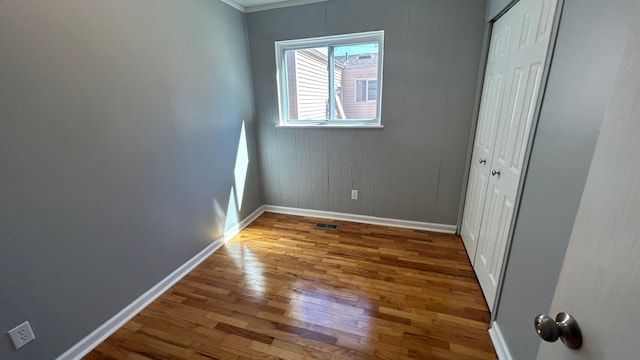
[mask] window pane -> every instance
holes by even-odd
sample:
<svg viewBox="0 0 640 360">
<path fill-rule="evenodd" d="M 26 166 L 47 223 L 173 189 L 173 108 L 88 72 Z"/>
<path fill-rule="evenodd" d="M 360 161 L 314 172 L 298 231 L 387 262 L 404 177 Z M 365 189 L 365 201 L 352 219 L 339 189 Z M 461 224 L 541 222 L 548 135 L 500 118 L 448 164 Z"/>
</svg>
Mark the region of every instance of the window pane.
<svg viewBox="0 0 640 360">
<path fill-rule="evenodd" d="M 356 80 L 356 88 L 355 86 L 356 100 L 354 100 L 358 103 L 367 101 L 366 100 L 366 80 Z"/>
<path fill-rule="evenodd" d="M 336 86 L 340 91 L 340 97 L 336 96 L 336 119 L 359 120 L 376 118 L 377 113 L 378 85 L 377 87 L 378 71 L 379 47 L 378 43 L 366 43 L 352 45 L 338 46 L 334 48 L 334 75 Z"/>
<path fill-rule="evenodd" d="M 288 97 L 288 110 L 290 119 L 301 120 L 328 120 L 329 104 L 329 85 L 328 52 L 326 47 L 320 47 L 285 51 Z"/>
<path fill-rule="evenodd" d="M 368 82 L 367 95 L 367 100 L 370 101 L 376 101 L 377 99 L 377 80 L 369 80 Z"/>
</svg>

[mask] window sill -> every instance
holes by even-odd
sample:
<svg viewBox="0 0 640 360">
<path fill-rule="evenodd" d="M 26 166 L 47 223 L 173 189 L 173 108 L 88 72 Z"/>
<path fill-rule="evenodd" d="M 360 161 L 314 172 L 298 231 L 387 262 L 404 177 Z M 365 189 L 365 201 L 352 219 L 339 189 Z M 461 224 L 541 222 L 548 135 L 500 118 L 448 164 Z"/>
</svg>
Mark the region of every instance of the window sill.
<svg viewBox="0 0 640 360">
<path fill-rule="evenodd" d="M 276 124 L 276 128 L 329 128 L 352 129 L 381 129 L 385 127 L 382 125 L 370 125 L 346 124 L 340 125 L 338 124 Z"/>
</svg>

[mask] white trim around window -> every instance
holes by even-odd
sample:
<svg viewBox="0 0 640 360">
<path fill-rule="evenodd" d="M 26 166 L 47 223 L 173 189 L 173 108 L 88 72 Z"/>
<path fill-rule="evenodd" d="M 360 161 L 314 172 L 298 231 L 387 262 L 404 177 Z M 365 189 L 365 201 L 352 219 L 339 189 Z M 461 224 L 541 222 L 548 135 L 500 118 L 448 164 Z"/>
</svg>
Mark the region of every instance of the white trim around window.
<svg viewBox="0 0 640 360">
<path fill-rule="evenodd" d="M 381 116 L 384 45 L 384 31 L 369 32 L 293 40 L 279 41 L 275 42 L 277 84 L 279 108 L 279 119 L 278 126 L 295 127 L 335 127 L 378 128 L 382 127 Z M 346 87 L 351 83 L 344 83 L 344 68 L 362 66 L 363 62 L 368 66 L 376 66 L 377 77 L 355 77 L 359 80 L 366 79 L 366 101 L 357 103 L 376 103 L 375 112 L 365 113 L 354 111 L 350 113 L 349 104 L 344 104 Z M 369 94 L 369 81 L 377 81 L 377 92 L 374 99 Z M 362 54 L 368 49 L 375 49 L 368 55 Z M 353 97 L 349 96 L 349 103 L 355 96 L 355 82 Z M 374 60 L 367 61 L 368 57 Z"/>
</svg>

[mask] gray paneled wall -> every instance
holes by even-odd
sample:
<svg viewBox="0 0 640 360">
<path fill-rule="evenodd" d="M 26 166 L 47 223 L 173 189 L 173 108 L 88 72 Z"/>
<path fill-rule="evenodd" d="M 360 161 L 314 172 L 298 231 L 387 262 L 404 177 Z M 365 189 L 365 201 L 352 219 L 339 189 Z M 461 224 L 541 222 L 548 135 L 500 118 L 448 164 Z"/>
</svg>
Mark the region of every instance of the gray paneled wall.
<svg viewBox="0 0 640 360">
<path fill-rule="evenodd" d="M 245 15 L 216 0 L 148 0 L 126 1 L 76 0 L 23 0 L 0 2 L 0 359 L 54 359 L 204 248 L 223 232 L 238 150 L 242 120 L 247 122 L 249 166 L 240 216 L 246 216 L 261 204 L 255 153 L 252 92 Z M 37 339 L 16 353 L 4 332 L 25 320 L 30 320 Z"/>
<path fill-rule="evenodd" d="M 601 123 L 613 88 L 630 25 L 633 0 L 619 0 L 603 2 L 598 0 L 565 0 L 556 47 L 544 101 L 540 116 L 506 272 L 496 320 L 502 331 L 513 358 L 521 360 L 535 359 L 540 341 L 533 328 L 533 317 L 549 310 L 593 155 Z"/>
<path fill-rule="evenodd" d="M 518 0 L 487 0 L 487 6 L 486 17 L 488 21 L 494 18 L 506 9 L 511 4 L 516 2 Z"/>
<path fill-rule="evenodd" d="M 474 0 L 335 0 L 320 3 L 247 14 L 255 94 L 263 196 L 266 204 L 448 224 L 456 223 L 472 121 L 474 100 L 484 29 L 485 2 Z M 274 47 L 273 41 L 385 29 L 384 86 L 382 108 L 383 129 L 304 129 L 276 128 L 278 116 Z M 350 200 L 351 189 L 360 189 L 360 201 Z"/>
</svg>

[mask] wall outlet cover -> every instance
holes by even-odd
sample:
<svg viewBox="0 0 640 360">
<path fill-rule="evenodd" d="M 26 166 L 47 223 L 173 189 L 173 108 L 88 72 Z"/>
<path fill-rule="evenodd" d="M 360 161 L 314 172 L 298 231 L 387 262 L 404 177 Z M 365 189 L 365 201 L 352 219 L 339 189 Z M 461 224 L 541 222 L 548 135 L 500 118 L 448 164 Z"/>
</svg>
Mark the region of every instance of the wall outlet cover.
<svg viewBox="0 0 640 360">
<path fill-rule="evenodd" d="M 32 330 L 28 321 L 25 322 L 8 331 L 8 334 L 12 341 L 16 349 L 17 350 L 21 348 L 27 344 L 35 339 L 35 336 Z"/>
</svg>

